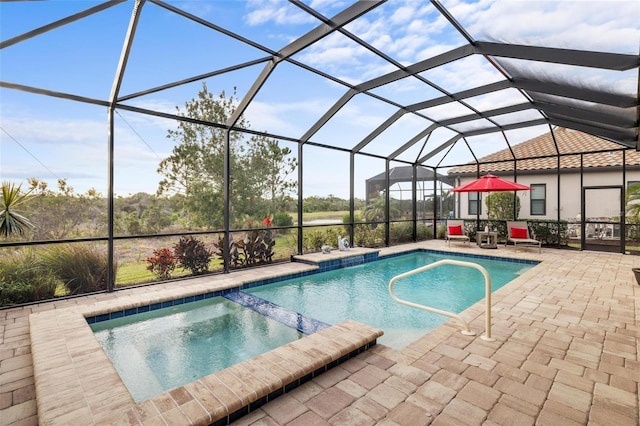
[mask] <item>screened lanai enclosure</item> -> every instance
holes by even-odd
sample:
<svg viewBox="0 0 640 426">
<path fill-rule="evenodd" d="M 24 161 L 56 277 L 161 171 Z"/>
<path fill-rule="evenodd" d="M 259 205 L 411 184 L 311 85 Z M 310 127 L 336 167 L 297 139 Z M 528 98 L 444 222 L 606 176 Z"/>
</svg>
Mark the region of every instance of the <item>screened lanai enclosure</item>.
<svg viewBox="0 0 640 426">
<path fill-rule="evenodd" d="M 0 296 L 3 306 L 209 273 L 221 273 L 290 259 L 297 254 L 320 251 L 322 245 L 337 247 L 337 237 L 347 237 L 353 246 L 377 247 L 441 237 L 446 218 L 464 218 L 473 229 L 488 220 L 495 226 L 511 217 L 488 217 L 483 194 L 453 194 L 451 188 L 489 172 L 532 186 L 533 192 L 519 195 L 519 218 L 546 230 L 545 246 L 592 250 L 591 240 L 616 240 L 614 250 L 633 253 L 640 233 L 638 141 L 640 46 L 640 2 L 574 1 L 286 1 L 85 1 L 77 2 L 0 2 L 0 161 L 4 210 L 0 243 L 0 269 L 5 286 Z M 400 182 L 392 174 L 400 169 L 407 173 Z"/>
</svg>

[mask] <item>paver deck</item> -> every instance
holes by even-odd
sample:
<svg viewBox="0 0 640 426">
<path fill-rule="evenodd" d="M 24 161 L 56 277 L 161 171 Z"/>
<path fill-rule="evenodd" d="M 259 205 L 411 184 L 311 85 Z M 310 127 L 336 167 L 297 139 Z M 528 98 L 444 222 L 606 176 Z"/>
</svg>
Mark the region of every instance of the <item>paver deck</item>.
<svg viewBox="0 0 640 426">
<path fill-rule="evenodd" d="M 631 268 L 640 266 L 640 257 L 620 254 L 544 249 L 540 255 L 535 248 L 515 251 L 510 247 L 491 251 L 455 244 L 448 248 L 442 240 L 381 249 L 381 254 L 412 249 L 416 247 L 542 260 L 542 262 L 493 294 L 493 343 L 479 338 L 484 328 L 484 303 L 480 301 L 462 314 L 479 336 L 463 336 L 454 320 L 430 332 L 400 351 L 378 345 L 352 358 L 240 418 L 235 425 L 419 425 L 514 424 L 565 425 L 638 425 L 640 373 L 640 287 L 635 281 Z M 219 285 L 231 287 L 251 276 L 256 271 L 240 271 L 230 274 L 52 302 L 0 311 L 0 425 L 25 425 L 38 423 L 37 407 L 42 404 L 36 397 L 29 314 L 77 306 L 94 306 L 116 299 L 129 300 L 155 293 L 180 292 L 185 286 L 204 287 L 203 280 L 217 280 Z M 287 263 L 260 269 L 260 273 L 277 275 L 305 268 L 309 265 Z M 200 390 L 190 387 L 191 395 L 173 394 L 165 402 L 175 409 Z M 158 403 L 144 405 L 128 420 L 145 424 L 145 410 L 158 410 Z M 99 419 L 75 417 L 68 411 L 60 414 L 62 422 L 66 415 L 83 424 L 100 423 Z M 188 418 L 187 410 L 199 409 L 192 405 L 174 413 L 177 418 Z M 171 423 L 169 416 L 159 424 Z"/>
</svg>

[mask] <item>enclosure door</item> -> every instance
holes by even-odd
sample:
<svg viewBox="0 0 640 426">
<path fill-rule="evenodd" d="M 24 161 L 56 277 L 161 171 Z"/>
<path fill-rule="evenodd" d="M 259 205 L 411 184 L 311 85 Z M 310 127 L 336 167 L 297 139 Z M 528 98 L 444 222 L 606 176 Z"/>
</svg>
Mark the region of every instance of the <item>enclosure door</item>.
<svg viewBox="0 0 640 426">
<path fill-rule="evenodd" d="M 581 250 L 589 250 L 624 253 L 624 213 L 624 186 L 598 186 L 596 187 L 583 187 L 582 194 Z"/>
</svg>

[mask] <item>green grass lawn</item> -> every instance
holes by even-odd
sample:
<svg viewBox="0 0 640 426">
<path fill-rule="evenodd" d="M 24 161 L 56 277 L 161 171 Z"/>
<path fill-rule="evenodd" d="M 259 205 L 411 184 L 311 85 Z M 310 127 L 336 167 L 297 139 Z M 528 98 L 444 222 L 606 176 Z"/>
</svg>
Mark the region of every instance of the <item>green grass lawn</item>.
<svg viewBox="0 0 640 426">
<path fill-rule="evenodd" d="M 314 220 L 320 220 L 327 219 L 325 220 L 334 219 L 338 219 L 342 220 L 343 216 L 349 213 L 349 211 L 332 211 L 328 212 L 317 212 L 303 213 L 303 221 Z"/>
</svg>

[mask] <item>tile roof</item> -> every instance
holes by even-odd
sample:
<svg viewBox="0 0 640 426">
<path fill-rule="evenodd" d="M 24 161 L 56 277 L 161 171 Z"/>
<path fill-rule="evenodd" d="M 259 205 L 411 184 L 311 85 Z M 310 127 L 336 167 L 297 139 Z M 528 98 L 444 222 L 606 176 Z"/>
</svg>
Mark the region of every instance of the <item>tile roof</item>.
<svg viewBox="0 0 640 426">
<path fill-rule="evenodd" d="M 571 169 L 580 167 L 580 153 L 584 153 L 583 162 L 583 168 L 613 167 L 622 165 L 622 159 L 621 146 L 617 144 L 580 131 L 564 128 L 555 128 L 553 132 L 557 143 L 559 152 L 563 155 L 560 160 L 560 169 Z M 550 131 L 527 141 L 512 146 L 513 153 L 517 160 L 517 168 L 518 172 L 549 170 L 557 169 L 556 149 Z M 479 169 L 481 173 L 494 172 L 513 172 L 513 156 L 508 148 L 478 159 L 481 164 Z M 448 173 L 450 175 L 475 174 L 477 170 L 476 162 L 452 168 Z M 628 148 L 626 152 L 626 165 L 640 166 L 640 152 Z M 552 156 L 545 158 L 536 158 L 536 157 Z M 602 152 L 602 151 L 616 151 L 618 152 Z"/>
</svg>

